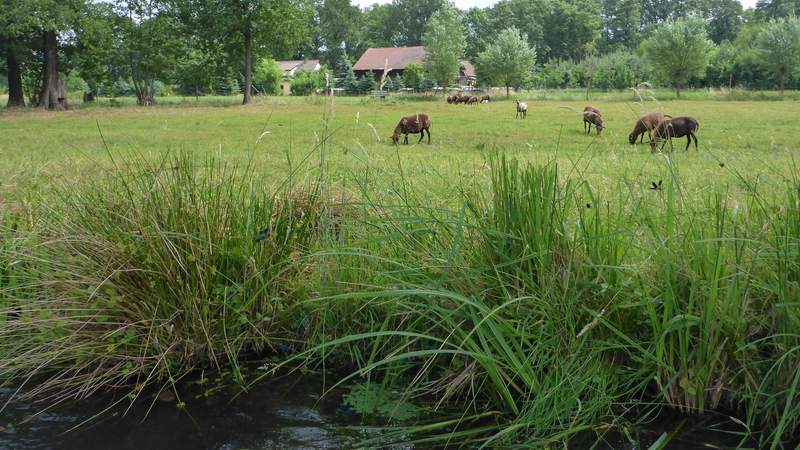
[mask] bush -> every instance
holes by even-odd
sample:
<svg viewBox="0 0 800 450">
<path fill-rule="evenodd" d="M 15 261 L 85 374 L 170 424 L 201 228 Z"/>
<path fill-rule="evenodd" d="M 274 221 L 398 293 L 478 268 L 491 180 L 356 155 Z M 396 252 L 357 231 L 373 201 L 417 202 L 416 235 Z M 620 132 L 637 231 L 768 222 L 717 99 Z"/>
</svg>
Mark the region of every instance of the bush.
<svg viewBox="0 0 800 450">
<path fill-rule="evenodd" d="M 270 58 L 263 58 L 256 66 L 253 75 L 253 83 L 258 92 L 268 95 L 278 95 L 281 93 L 280 84 L 284 76 L 283 72 L 279 67 L 276 61 Z"/>
<path fill-rule="evenodd" d="M 538 77 L 541 87 L 548 89 L 561 88 L 575 88 L 583 86 L 584 70 L 582 64 L 567 60 L 551 60 L 543 65 L 542 69 Z"/>
<path fill-rule="evenodd" d="M 325 73 L 323 70 L 317 71 L 309 71 L 301 69 L 297 71 L 291 82 L 291 94 L 295 96 L 306 96 L 314 93 L 318 89 L 323 88 L 325 84 Z"/>
<path fill-rule="evenodd" d="M 618 50 L 595 59 L 595 70 L 593 78 L 593 87 L 599 89 L 615 89 L 619 90 L 629 88 L 649 79 L 650 72 L 646 61 L 642 58 L 631 52 L 623 50 Z"/>
<path fill-rule="evenodd" d="M 422 82 L 424 78 L 424 70 L 422 66 L 418 64 L 410 64 L 405 67 L 403 75 L 403 82 L 406 87 L 411 88 L 415 90 L 419 90 Z"/>
</svg>

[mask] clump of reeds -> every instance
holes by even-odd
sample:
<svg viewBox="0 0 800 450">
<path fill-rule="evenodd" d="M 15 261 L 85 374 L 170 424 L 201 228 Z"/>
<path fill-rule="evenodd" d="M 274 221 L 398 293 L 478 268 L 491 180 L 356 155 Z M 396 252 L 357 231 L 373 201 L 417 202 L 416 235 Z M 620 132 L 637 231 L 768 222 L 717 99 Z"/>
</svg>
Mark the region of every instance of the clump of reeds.
<svg viewBox="0 0 800 450">
<path fill-rule="evenodd" d="M 6 384 L 24 385 L 18 394 L 51 400 L 86 396 L 100 390 L 125 386 L 137 391 L 154 382 L 173 382 L 195 367 L 232 369 L 235 374 L 242 353 L 268 351 L 277 341 L 291 337 L 291 310 L 308 296 L 308 282 L 302 280 L 311 268 L 302 259 L 319 241 L 327 222 L 317 186 L 295 187 L 295 191 L 268 192 L 248 167 L 230 167 L 217 160 L 198 161 L 185 153 L 152 163 L 130 161 L 100 179 L 62 186 L 42 199 L 43 212 L 26 231 L 4 239 L 0 252 L 0 272 L 0 379 Z"/>
</svg>

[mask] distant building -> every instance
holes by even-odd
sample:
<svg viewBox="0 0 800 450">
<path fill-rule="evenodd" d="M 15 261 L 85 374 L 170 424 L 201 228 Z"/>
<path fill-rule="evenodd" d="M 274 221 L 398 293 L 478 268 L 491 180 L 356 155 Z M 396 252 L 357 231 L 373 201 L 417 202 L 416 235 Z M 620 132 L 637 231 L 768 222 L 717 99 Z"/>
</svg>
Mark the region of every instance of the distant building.
<svg viewBox="0 0 800 450">
<path fill-rule="evenodd" d="M 353 66 L 354 73 L 359 77 L 368 73 L 372 72 L 377 79 L 381 77 L 385 68 L 388 68 L 388 76 L 402 76 L 406 66 L 410 64 L 422 64 L 426 54 L 425 48 L 421 46 L 411 47 L 373 48 L 367 49 L 358 61 Z M 474 67 L 469 61 L 462 60 L 459 72 L 459 85 L 474 85 L 476 81 L 476 75 Z"/>
<path fill-rule="evenodd" d="M 321 67 L 319 60 L 290 60 L 286 61 L 277 61 L 278 66 L 284 73 L 283 80 L 281 83 L 281 90 L 284 95 L 291 95 L 291 80 L 295 75 L 297 71 L 301 69 L 309 71 L 319 71 Z"/>
</svg>

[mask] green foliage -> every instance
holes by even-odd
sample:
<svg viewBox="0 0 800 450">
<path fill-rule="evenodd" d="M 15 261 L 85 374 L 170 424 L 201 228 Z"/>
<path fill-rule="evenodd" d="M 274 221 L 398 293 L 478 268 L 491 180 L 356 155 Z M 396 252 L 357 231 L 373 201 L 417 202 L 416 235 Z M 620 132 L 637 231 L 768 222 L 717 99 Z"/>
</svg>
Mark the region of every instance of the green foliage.
<svg viewBox="0 0 800 450">
<path fill-rule="evenodd" d="M 734 71 L 739 54 L 736 48 L 731 42 L 724 40 L 720 44 L 712 53 L 706 79 L 709 85 L 725 86 L 732 87 Z"/>
<path fill-rule="evenodd" d="M 305 96 L 310 95 L 316 92 L 316 90 L 324 88 L 325 84 L 325 69 L 318 71 L 298 70 L 295 74 L 291 81 L 291 94 L 297 96 Z"/>
<path fill-rule="evenodd" d="M 704 77 L 709 59 L 709 53 L 713 47 L 713 43 L 707 38 L 705 23 L 702 18 L 692 16 L 668 21 L 658 25 L 650 37 L 642 44 L 649 63 L 660 78 L 674 87 L 679 97 L 681 90 L 692 77 Z"/>
<path fill-rule="evenodd" d="M 379 83 L 375 80 L 373 71 L 368 73 L 361 76 L 358 81 L 358 89 L 359 93 L 364 94 L 368 93 L 373 90 L 377 89 Z"/>
<path fill-rule="evenodd" d="M 536 77 L 538 84 L 546 89 L 569 88 L 575 88 L 583 86 L 584 69 L 581 64 L 573 61 L 565 60 L 554 60 L 544 64 Z"/>
<path fill-rule="evenodd" d="M 595 70 L 593 78 L 593 87 L 599 89 L 627 89 L 650 79 L 650 71 L 645 59 L 629 51 L 619 50 L 618 51 L 595 58 Z"/>
<path fill-rule="evenodd" d="M 364 49 L 360 40 L 362 33 L 362 14 L 359 8 L 348 0 L 323 0 L 317 9 L 319 17 L 319 23 L 321 42 L 326 48 L 323 62 L 330 67 L 338 67 L 342 60 L 346 60 L 348 55 L 359 56 Z"/>
<path fill-rule="evenodd" d="M 283 81 L 284 74 L 274 59 L 268 58 L 262 58 L 255 67 L 253 77 L 253 83 L 259 91 L 267 95 L 278 95 L 281 93 L 280 86 L 282 79 Z"/>
<path fill-rule="evenodd" d="M 343 83 L 343 87 L 348 94 L 353 95 L 358 94 L 360 90 L 359 83 L 358 79 L 357 79 L 351 66 L 348 63 L 347 70 Z"/>
<path fill-rule="evenodd" d="M 543 40 L 541 48 L 543 57 L 552 58 L 551 57 L 576 59 L 582 57 L 586 47 L 590 45 L 600 36 L 601 21 L 599 0 L 548 0 L 548 13 L 543 22 Z M 502 37 L 501 33 L 498 38 Z"/>
<path fill-rule="evenodd" d="M 423 412 L 421 408 L 402 398 L 399 394 L 380 384 L 372 383 L 359 383 L 352 386 L 349 393 L 345 394 L 343 399 L 345 404 L 349 406 L 357 413 L 371 420 L 384 419 L 393 422 L 406 422 L 418 418 Z"/>
<path fill-rule="evenodd" d="M 522 86 L 531 75 L 536 57 L 536 50 L 529 46 L 525 35 L 521 35 L 515 27 L 503 30 L 492 45 L 479 55 L 476 66 L 478 77 L 484 84 L 495 84 L 506 87 L 507 93 L 510 86 Z"/>
<path fill-rule="evenodd" d="M 783 93 L 785 80 L 795 72 L 800 65 L 800 19 L 794 17 L 790 18 L 773 20 L 762 29 L 757 36 L 755 45 L 759 62 L 771 73 L 778 83 L 779 90 Z"/>
<path fill-rule="evenodd" d="M 232 95 L 237 95 L 241 94 L 241 89 L 238 78 L 231 73 L 216 77 L 214 84 L 214 91 L 215 95 L 227 96 Z"/>
<path fill-rule="evenodd" d="M 419 90 L 421 88 L 421 84 L 425 76 L 424 69 L 421 65 L 417 64 L 409 64 L 405 67 L 402 78 L 404 86 L 415 90 Z"/>
<path fill-rule="evenodd" d="M 467 46 L 464 36 L 464 27 L 460 13 L 453 6 L 445 5 L 433 14 L 427 24 L 425 33 L 422 40 L 426 50 L 424 65 L 428 77 L 436 81 L 439 86 L 447 87 L 458 77 L 461 59 Z"/>
</svg>

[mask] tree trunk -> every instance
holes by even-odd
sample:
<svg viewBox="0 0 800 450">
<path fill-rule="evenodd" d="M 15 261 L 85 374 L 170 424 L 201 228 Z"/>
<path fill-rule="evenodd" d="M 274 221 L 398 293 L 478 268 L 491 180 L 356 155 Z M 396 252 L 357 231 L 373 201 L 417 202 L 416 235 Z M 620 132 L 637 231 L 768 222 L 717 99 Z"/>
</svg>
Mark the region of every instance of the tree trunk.
<svg viewBox="0 0 800 450">
<path fill-rule="evenodd" d="M 680 99 L 681 87 L 681 85 L 680 84 L 676 84 L 675 87 L 676 92 L 676 96 L 679 100 Z"/>
<path fill-rule="evenodd" d="M 509 89 L 509 85 L 504 86 L 506 87 L 507 98 L 508 97 L 510 97 Z"/>
<path fill-rule="evenodd" d="M 732 88 L 732 76 L 733 78 L 732 71 L 729 75 L 729 86 L 728 84 L 729 92 Z"/>
<path fill-rule="evenodd" d="M 245 54 L 244 81 L 244 89 L 243 104 L 250 104 L 252 100 L 251 94 L 252 84 L 252 31 L 248 28 L 244 33 L 244 50 Z"/>
<path fill-rule="evenodd" d="M 60 110 L 67 109 L 66 86 L 59 78 L 58 67 L 57 42 L 56 31 L 46 31 L 43 33 L 44 53 L 44 62 L 42 78 L 42 85 L 38 100 L 38 106 L 45 109 L 56 110 Z"/>
<path fill-rule="evenodd" d="M 8 73 L 8 85 L 9 91 L 7 107 L 24 107 L 25 105 L 24 95 L 22 83 L 21 70 L 13 49 L 10 44 L 6 50 L 6 61 Z"/>
<path fill-rule="evenodd" d="M 779 76 L 779 90 L 782 97 L 784 94 L 784 76 L 785 75 L 781 74 Z"/>
</svg>

